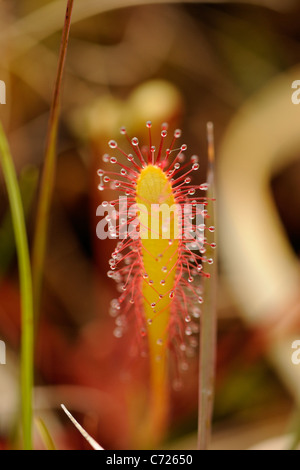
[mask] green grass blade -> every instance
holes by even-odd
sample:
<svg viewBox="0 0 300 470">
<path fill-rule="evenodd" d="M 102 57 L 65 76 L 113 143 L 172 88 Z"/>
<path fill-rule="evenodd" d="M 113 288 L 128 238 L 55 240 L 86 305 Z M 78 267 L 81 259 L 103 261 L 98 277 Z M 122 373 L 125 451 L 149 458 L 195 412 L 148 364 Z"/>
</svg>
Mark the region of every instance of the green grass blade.
<svg viewBox="0 0 300 470">
<path fill-rule="evenodd" d="M 22 428 L 23 432 L 24 448 L 28 450 L 32 449 L 32 400 L 33 378 L 33 312 L 32 281 L 28 241 L 26 231 L 24 214 L 18 182 L 8 143 L 0 122 L 0 161 L 7 189 L 12 217 L 18 259 L 20 280 L 21 304 L 21 391 L 22 417 Z"/>
<path fill-rule="evenodd" d="M 15 250 L 14 231 L 10 208 L 3 218 L 0 229 L 0 281 L 11 265 L 15 255 Z M 36 193 L 38 177 L 38 170 L 34 167 L 29 167 L 24 169 L 19 176 L 19 186 L 24 210 L 25 218 L 29 215 L 32 205 L 33 199 Z"/>
</svg>

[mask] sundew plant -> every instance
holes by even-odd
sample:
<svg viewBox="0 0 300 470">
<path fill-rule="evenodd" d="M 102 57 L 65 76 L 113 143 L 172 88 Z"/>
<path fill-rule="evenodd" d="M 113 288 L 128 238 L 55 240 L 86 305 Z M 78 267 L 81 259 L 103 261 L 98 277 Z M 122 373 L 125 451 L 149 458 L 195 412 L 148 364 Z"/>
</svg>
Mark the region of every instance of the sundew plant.
<svg viewBox="0 0 300 470">
<path fill-rule="evenodd" d="M 178 377 L 173 386 L 178 385 L 181 372 L 188 368 L 188 357 L 198 346 L 199 321 L 203 300 L 203 287 L 200 282 L 201 278 L 210 278 L 210 273 L 205 271 L 205 264 L 213 265 L 213 258 L 206 255 L 207 247 L 214 250 L 216 243 L 207 241 L 206 232 L 213 233 L 216 227 L 209 224 L 208 199 L 205 193 L 208 188 L 208 183 L 194 184 L 192 175 L 199 170 L 198 156 L 187 157 L 187 144 L 177 144 L 181 137 L 181 129 L 176 129 L 169 138 L 167 124 L 163 123 L 157 147 L 153 145 L 152 124 L 149 120 L 146 124 L 149 131 L 148 145 L 140 145 L 137 137 L 129 138 L 125 127 L 121 127 L 121 134 L 129 146 L 129 151 L 125 152 L 114 140 L 109 141 L 110 153 L 103 156 L 104 161 L 114 167 L 111 171 L 99 169 L 100 183 L 98 187 L 101 192 L 108 185 L 118 197 L 110 202 L 104 200 L 96 213 L 103 216 L 97 227 L 98 238 L 110 237 L 118 241 L 111 257 L 108 276 L 117 282 L 120 296 L 112 300 L 110 313 L 115 319 L 114 335 L 119 338 L 126 332 L 135 335 L 142 355 L 149 355 L 150 369 L 150 393 L 149 418 L 146 424 L 147 434 L 157 441 L 164 432 L 168 421 L 169 404 L 169 393 L 168 362 L 170 354 L 175 358 Z"/>
</svg>

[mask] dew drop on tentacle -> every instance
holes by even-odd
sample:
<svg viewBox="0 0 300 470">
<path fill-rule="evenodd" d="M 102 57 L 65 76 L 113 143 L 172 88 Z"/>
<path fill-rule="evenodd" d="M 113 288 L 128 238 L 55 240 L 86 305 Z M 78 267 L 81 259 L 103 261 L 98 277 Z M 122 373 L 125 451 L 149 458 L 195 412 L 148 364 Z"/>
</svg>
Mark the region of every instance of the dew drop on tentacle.
<svg viewBox="0 0 300 470">
<path fill-rule="evenodd" d="M 147 332 L 145 328 L 141 328 L 140 331 L 142 337 L 145 337 L 147 334 Z"/>
<path fill-rule="evenodd" d="M 182 390 L 183 386 L 183 381 L 180 379 L 175 379 L 172 383 L 172 387 L 175 392 L 178 392 Z"/>
<path fill-rule="evenodd" d="M 180 368 L 182 372 L 186 372 L 189 368 L 189 366 L 188 362 L 184 361 L 180 363 Z"/>
<path fill-rule="evenodd" d="M 116 149 L 117 147 L 118 146 L 116 141 L 114 140 L 110 140 L 108 143 L 109 147 L 112 149 Z"/>
<path fill-rule="evenodd" d="M 197 348 L 198 346 L 198 339 L 196 337 L 192 336 L 189 341 L 190 346 L 193 348 Z"/>
<path fill-rule="evenodd" d="M 201 310 L 199 308 L 195 307 L 192 310 L 192 316 L 196 319 L 200 318 L 201 312 Z"/>
</svg>

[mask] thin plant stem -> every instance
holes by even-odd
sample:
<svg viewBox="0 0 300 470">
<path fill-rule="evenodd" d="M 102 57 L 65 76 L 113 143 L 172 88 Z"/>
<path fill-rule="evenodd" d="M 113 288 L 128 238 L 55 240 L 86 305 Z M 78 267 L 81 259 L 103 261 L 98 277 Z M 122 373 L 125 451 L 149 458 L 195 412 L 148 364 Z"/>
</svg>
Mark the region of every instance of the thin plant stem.
<svg viewBox="0 0 300 470">
<path fill-rule="evenodd" d="M 49 120 L 44 165 L 41 181 L 40 193 L 38 203 L 36 224 L 34 236 L 32 260 L 33 278 L 33 287 L 34 303 L 35 321 L 37 321 L 39 310 L 41 294 L 46 247 L 49 222 L 49 214 L 54 184 L 56 165 L 56 147 L 58 123 L 60 107 L 60 98 L 63 75 L 66 57 L 73 5 L 74 0 L 68 0 L 59 56 L 57 73 L 52 103 Z"/>
<path fill-rule="evenodd" d="M 215 243 L 215 238 L 214 233 L 207 229 L 207 238 L 206 253 L 207 259 L 212 258 L 213 264 L 206 263 L 206 271 L 211 277 L 204 280 L 204 302 L 201 320 L 200 338 L 199 377 L 198 428 L 198 450 L 207 450 L 209 446 L 211 433 L 211 426 L 213 407 L 214 384 L 215 370 L 216 340 L 216 301 L 217 279 L 217 257 L 216 248 L 209 247 L 211 243 Z M 214 165 L 214 146 L 213 127 L 212 123 L 207 123 L 208 149 L 208 168 L 207 181 L 209 186 L 207 192 L 208 202 L 207 209 L 209 216 L 209 227 L 216 226 L 215 204 L 213 199 L 215 198 Z"/>
<path fill-rule="evenodd" d="M 33 378 L 33 346 L 34 342 L 33 323 L 33 311 L 32 280 L 30 259 L 23 207 L 17 178 L 13 162 L 6 137 L 1 124 L 0 125 L 0 160 L 8 193 L 14 231 L 18 259 L 20 280 L 21 304 L 21 396 L 22 418 L 22 426 L 24 446 L 24 450 L 32 450 L 32 400 Z"/>
</svg>

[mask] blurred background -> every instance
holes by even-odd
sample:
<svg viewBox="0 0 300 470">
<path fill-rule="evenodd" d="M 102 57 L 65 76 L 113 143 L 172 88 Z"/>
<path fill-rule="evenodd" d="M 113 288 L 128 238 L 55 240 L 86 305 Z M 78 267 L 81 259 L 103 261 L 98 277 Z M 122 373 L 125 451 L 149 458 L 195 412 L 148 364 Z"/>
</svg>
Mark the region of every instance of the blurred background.
<svg viewBox="0 0 300 470">
<path fill-rule="evenodd" d="M 300 242 L 300 107 L 292 103 L 292 82 L 300 79 L 300 4 L 296 0 L 185 2 L 75 0 L 64 82 L 58 144 L 58 160 L 45 271 L 41 313 L 36 344 L 35 414 L 43 419 L 59 449 L 85 449 L 90 448 L 59 409 L 63 402 L 90 434 L 107 449 L 134 448 L 141 403 L 146 381 L 144 363 L 127 355 L 130 334 L 121 339 L 113 337 L 114 319 L 109 316 L 110 302 L 118 295 L 113 281 L 107 278 L 108 261 L 115 245 L 113 240 L 99 241 L 96 237 L 96 207 L 112 194 L 99 193 L 96 169 L 103 165 L 102 156 L 108 150 L 107 141 L 118 136 L 120 125 L 126 125 L 131 135 L 145 136 L 145 121 L 151 119 L 156 133 L 162 121 L 169 122 L 171 128 L 181 127 L 191 155 L 196 154 L 200 157 L 199 183 L 205 181 L 207 161 L 206 122 L 214 122 L 217 163 L 219 273 L 217 371 L 212 445 L 213 449 L 245 449 L 270 439 L 300 430 L 297 418 L 300 399 L 300 366 L 292 363 L 292 342 L 300 338 L 299 256 Z M 40 2 L 36 0 L 1 0 L 0 5 L 0 79 L 6 82 L 6 105 L 0 105 L 0 118 L 6 130 L 20 181 L 30 241 L 34 228 L 39 174 L 43 163 L 46 135 L 66 3 L 62 0 Z M 0 338 L 7 344 L 7 364 L 0 366 L 0 447 L 13 448 L 19 405 L 19 370 L 20 302 L 14 240 L 6 191 L 0 168 Z M 171 393 L 171 420 L 169 432 L 161 446 L 168 448 L 196 448 L 197 407 L 197 359 L 195 355 L 184 375 L 184 386 Z M 273 444 L 280 447 L 291 445 L 292 438 Z M 40 438 L 36 434 L 36 447 L 44 448 Z"/>
</svg>

